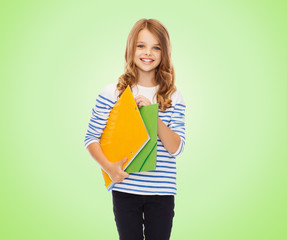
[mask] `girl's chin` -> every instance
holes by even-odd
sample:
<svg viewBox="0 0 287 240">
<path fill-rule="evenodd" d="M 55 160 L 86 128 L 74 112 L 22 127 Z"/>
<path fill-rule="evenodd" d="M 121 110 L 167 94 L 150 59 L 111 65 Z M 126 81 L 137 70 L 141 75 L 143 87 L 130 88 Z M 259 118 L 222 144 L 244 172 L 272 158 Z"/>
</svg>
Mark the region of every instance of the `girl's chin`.
<svg viewBox="0 0 287 240">
<path fill-rule="evenodd" d="M 156 68 L 146 68 L 138 67 L 137 65 L 138 70 L 142 71 L 143 72 L 151 72 L 156 70 Z"/>
<path fill-rule="evenodd" d="M 136 66 L 139 70 L 147 72 L 154 71 L 155 71 L 157 66 L 152 66 L 141 64 L 136 64 Z"/>
</svg>

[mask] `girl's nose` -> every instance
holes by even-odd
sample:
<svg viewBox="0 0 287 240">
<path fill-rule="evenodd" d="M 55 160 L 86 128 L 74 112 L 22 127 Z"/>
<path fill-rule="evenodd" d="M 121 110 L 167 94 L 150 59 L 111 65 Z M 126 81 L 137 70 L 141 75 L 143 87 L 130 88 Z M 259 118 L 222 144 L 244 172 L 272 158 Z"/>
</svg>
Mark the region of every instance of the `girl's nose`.
<svg viewBox="0 0 287 240">
<path fill-rule="evenodd" d="M 150 55 L 150 51 L 151 52 L 148 48 L 146 51 L 146 55 Z"/>
</svg>

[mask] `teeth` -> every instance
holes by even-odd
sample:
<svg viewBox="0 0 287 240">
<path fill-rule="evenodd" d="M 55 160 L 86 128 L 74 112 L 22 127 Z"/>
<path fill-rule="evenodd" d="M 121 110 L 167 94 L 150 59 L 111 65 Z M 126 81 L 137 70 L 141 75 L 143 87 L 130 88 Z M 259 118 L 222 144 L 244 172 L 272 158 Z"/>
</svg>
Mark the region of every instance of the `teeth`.
<svg viewBox="0 0 287 240">
<path fill-rule="evenodd" d="M 140 59 L 143 61 L 150 62 L 154 60 Z"/>
</svg>

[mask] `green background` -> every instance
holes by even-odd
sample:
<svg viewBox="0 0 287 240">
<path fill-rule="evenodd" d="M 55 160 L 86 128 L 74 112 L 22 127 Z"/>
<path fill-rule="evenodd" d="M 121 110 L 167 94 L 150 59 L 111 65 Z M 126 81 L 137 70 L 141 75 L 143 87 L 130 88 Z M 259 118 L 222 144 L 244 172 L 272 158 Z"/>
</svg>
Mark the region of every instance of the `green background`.
<svg viewBox="0 0 287 240">
<path fill-rule="evenodd" d="M 111 193 L 106 191 L 99 167 L 84 147 L 84 137 L 96 98 L 102 88 L 110 83 L 115 83 L 124 70 L 124 53 L 128 34 L 135 22 L 142 18 L 154 18 L 160 20 L 167 28 L 171 36 L 172 55 L 176 76 L 176 86 L 183 94 L 187 106 L 186 117 L 186 145 L 183 154 L 177 158 L 178 190 L 174 222 L 171 239 L 180 240 L 225 240 L 268 239 L 276 240 L 287 239 L 286 220 L 286 158 L 286 117 L 286 51 L 286 1 L 173 1 L 62 1 L 15 1 L 1 1 L 0 11 L 1 31 L 0 43 L 1 115 L 1 145 L 0 180 L 1 188 L 0 239 L 40 240 L 118 239 L 112 209 Z"/>
</svg>

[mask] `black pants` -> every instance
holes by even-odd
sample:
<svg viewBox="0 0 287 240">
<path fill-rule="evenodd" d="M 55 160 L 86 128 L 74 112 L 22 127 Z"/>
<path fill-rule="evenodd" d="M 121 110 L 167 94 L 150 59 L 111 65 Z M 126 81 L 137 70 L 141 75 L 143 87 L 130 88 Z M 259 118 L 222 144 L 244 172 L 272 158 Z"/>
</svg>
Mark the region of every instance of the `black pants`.
<svg viewBox="0 0 287 240">
<path fill-rule="evenodd" d="M 120 240 L 168 240 L 170 236 L 174 214 L 174 195 L 141 195 L 125 193 L 117 191 L 112 191 L 113 201 L 113 210 Z M 144 233 L 145 239 L 143 236 Z"/>
</svg>

